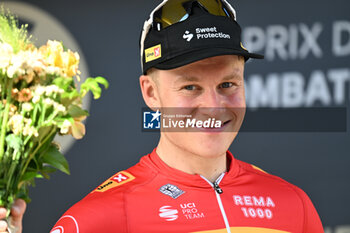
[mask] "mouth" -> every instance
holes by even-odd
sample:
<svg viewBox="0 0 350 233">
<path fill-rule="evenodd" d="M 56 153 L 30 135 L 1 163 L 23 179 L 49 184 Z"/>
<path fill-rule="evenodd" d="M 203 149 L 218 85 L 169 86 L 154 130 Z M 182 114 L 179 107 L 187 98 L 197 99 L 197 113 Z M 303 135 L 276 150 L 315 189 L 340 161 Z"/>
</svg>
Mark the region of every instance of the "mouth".
<svg viewBox="0 0 350 233">
<path fill-rule="evenodd" d="M 198 129 L 203 132 L 216 133 L 224 131 L 232 121 L 233 120 L 227 120 L 225 121 L 221 121 L 221 126 L 219 127 L 212 126 L 208 127 L 199 127 Z"/>
</svg>

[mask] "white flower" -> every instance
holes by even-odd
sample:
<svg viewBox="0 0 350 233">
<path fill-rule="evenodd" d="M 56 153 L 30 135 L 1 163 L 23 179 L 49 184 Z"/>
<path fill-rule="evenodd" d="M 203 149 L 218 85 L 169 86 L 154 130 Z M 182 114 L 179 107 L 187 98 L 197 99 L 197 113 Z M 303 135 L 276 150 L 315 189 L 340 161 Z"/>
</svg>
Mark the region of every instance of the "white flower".
<svg viewBox="0 0 350 233">
<path fill-rule="evenodd" d="M 66 109 L 66 107 L 61 104 L 60 104 L 56 102 L 54 102 L 54 107 L 56 111 L 60 112 L 65 113 Z"/>
<path fill-rule="evenodd" d="M 54 93 L 58 93 L 59 91 L 59 87 L 55 85 L 50 85 L 46 87 L 45 90 L 46 95 L 49 96 Z"/>
<path fill-rule="evenodd" d="M 10 66 L 7 70 L 7 75 L 9 78 L 13 78 L 17 70 L 16 71 L 16 67 L 12 66 Z"/>
<path fill-rule="evenodd" d="M 68 120 L 64 120 L 64 121 L 60 129 L 60 133 L 63 134 L 67 134 L 69 130 L 70 127 L 72 126 L 70 121 Z"/>
<path fill-rule="evenodd" d="M 25 71 L 28 67 L 27 61 L 30 59 L 31 55 L 30 51 L 21 51 L 16 54 L 14 54 L 11 58 L 10 65 L 7 70 L 7 74 L 9 78 L 13 78 L 15 74 L 16 75 L 20 76 L 25 74 Z"/>
<path fill-rule="evenodd" d="M 60 68 L 53 66 L 46 66 L 48 67 L 44 67 L 45 72 L 48 74 L 60 74 L 62 73 Z"/>
<path fill-rule="evenodd" d="M 30 125 L 31 125 L 32 121 L 32 119 L 30 118 L 24 118 L 24 123 Z"/>
<path fill-rule="evenodd" d="M 35 104 L 39 102 L 40 100 L 40 96 L 38 95 L 34 95 L 32 99 L 32 102 Z"/>
<path fill-rule="evenodd" d="M 32 104 L 30 103 L 26 103 L 28 102 L 22 104 L 22 109 L 26 112 L 28 112 L 32 110 L 33 108 Z"/>
<path fill-rule="evenodd" d="M 53 100 L 49 98 L 45 98 L 43 101 L 44 104 L 48 106 L 50 106 L 54 105 L 54 101 Z"/>
<path fill-rule="evenodd" d="M 35 127 L 31 126 L 32 122 L 33 121 L 29 118 L 24 118 L 24 125 L 22 134 L 25 136 L 29 136 L 34 135 L 36 137 L 40 136 L 39 135 L 38 132 Z"/>
<path fill-rule="evenodd" d="M 38 137 L 38 132 L 33 126 L 25 125 L 25 127 L 23 129 L 23 134 L 24 136 L 35 135 L 33 136 Z"/>
<path fill-rule="evenodd" d="M 13 132 L 15 135 L 19 135 L 21 133 L 23 126 L 23 116 L 19 114 L 16 114 L 12 116 L 9 120 L 8 124 L 10 128 Z"/>
<path fill-rule="evenodd" d="M 35 92 L 34 90 L 35 95 L 39 95 L 40 96 L 44 94 L 46 90 L 45 87 L 39 85 L 35 87 Z"/>
<path fill-rule="evenodd" d="M 13 52 L 12 46 L 6 43 L 1 43 L 0 41 L 0 69 L 5 69 L 9 66 Z"/>
</svg>

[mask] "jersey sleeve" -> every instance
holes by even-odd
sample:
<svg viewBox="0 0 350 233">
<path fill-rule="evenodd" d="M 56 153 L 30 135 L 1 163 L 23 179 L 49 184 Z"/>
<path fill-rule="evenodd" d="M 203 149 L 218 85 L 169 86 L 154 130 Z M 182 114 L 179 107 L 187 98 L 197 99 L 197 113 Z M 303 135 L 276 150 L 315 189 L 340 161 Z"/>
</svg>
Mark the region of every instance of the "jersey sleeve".
<svg viewBox="0 0 350 233">
<path fill-rule="evenodd" d="M 299 195 L 302 199 L 304 207 L 304 222 L 303 233 L 307 233 L 311 232 L 316 233 L 324 233 L 324 230 L 319 216 L 312 202 L 308 196 L 304 191 L 297 187 L 297 191 Z"/>
<path fill-rule="evenodd" d="M 81 201 L 76 204 L 63 214 L 63 215 L 57 222 L 50 232 L 51 233 L 93 233 L 100 232 L 109 233 L 116 232 L 125 233 L 127 232 L 126 219 L 124 209 L 123 194 L 114 195 L 113 198 L 103 195 L 94 193 L 89 195 Z"/>
</svg>

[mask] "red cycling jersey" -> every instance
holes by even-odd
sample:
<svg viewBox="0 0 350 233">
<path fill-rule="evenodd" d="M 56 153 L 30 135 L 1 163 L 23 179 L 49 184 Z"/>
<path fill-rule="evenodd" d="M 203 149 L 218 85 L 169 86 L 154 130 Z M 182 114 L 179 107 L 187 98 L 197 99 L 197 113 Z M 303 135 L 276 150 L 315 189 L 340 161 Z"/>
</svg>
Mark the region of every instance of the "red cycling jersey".
<svg viewBox="0 0 350 233">
<path fill-rule="evenodd" d="M 95 233 L 99 232 L 108 233 L 136 233 L 195 232 L 218 233 L 226 232 L 237 233 L 283 233 L 287 232 L 300 233 L 319 233 L 324 232 L 318 215 L 308 196 L 299 188 L 275 176 L 266 173 L 254 166 L 235 159 L 230 152 L 226 152 L 230 163 L 229 171 L 222 174 L 214 184 L 199 175 L 191 175 L 169 167 L 160 159 L 154 150 L 151 154 L 143 157 L 138 164 L 124 171 L 119 172 L 103 183 L 83 199 L 68 210 L 58 221 L 50 233 Z"/>
</svg>

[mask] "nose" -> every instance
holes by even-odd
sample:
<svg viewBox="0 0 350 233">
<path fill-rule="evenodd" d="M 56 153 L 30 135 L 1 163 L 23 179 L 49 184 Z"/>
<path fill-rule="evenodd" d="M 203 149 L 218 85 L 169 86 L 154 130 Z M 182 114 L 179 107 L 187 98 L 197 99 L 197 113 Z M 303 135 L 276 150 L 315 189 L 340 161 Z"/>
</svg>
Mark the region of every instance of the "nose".
<svg viewBox="0 0 350 233">
<path fill-rule="evenodd" d="M 222 97 L 214 88 L 212 89 L 207 89 L 202 95 L 202 101 L 201 105 L 202 107 L 213 108 L 221 107 L 222 105 Z"/>
<path fill-rule="evenodd" d="M 219 93 L 216 89 L 207 89 L 206 91 L 202 93 L 201 100 L 199 107 L 200 112 L 211 117 L 217 117 L 225 111 L 225 97 Z"/>
</svg>

